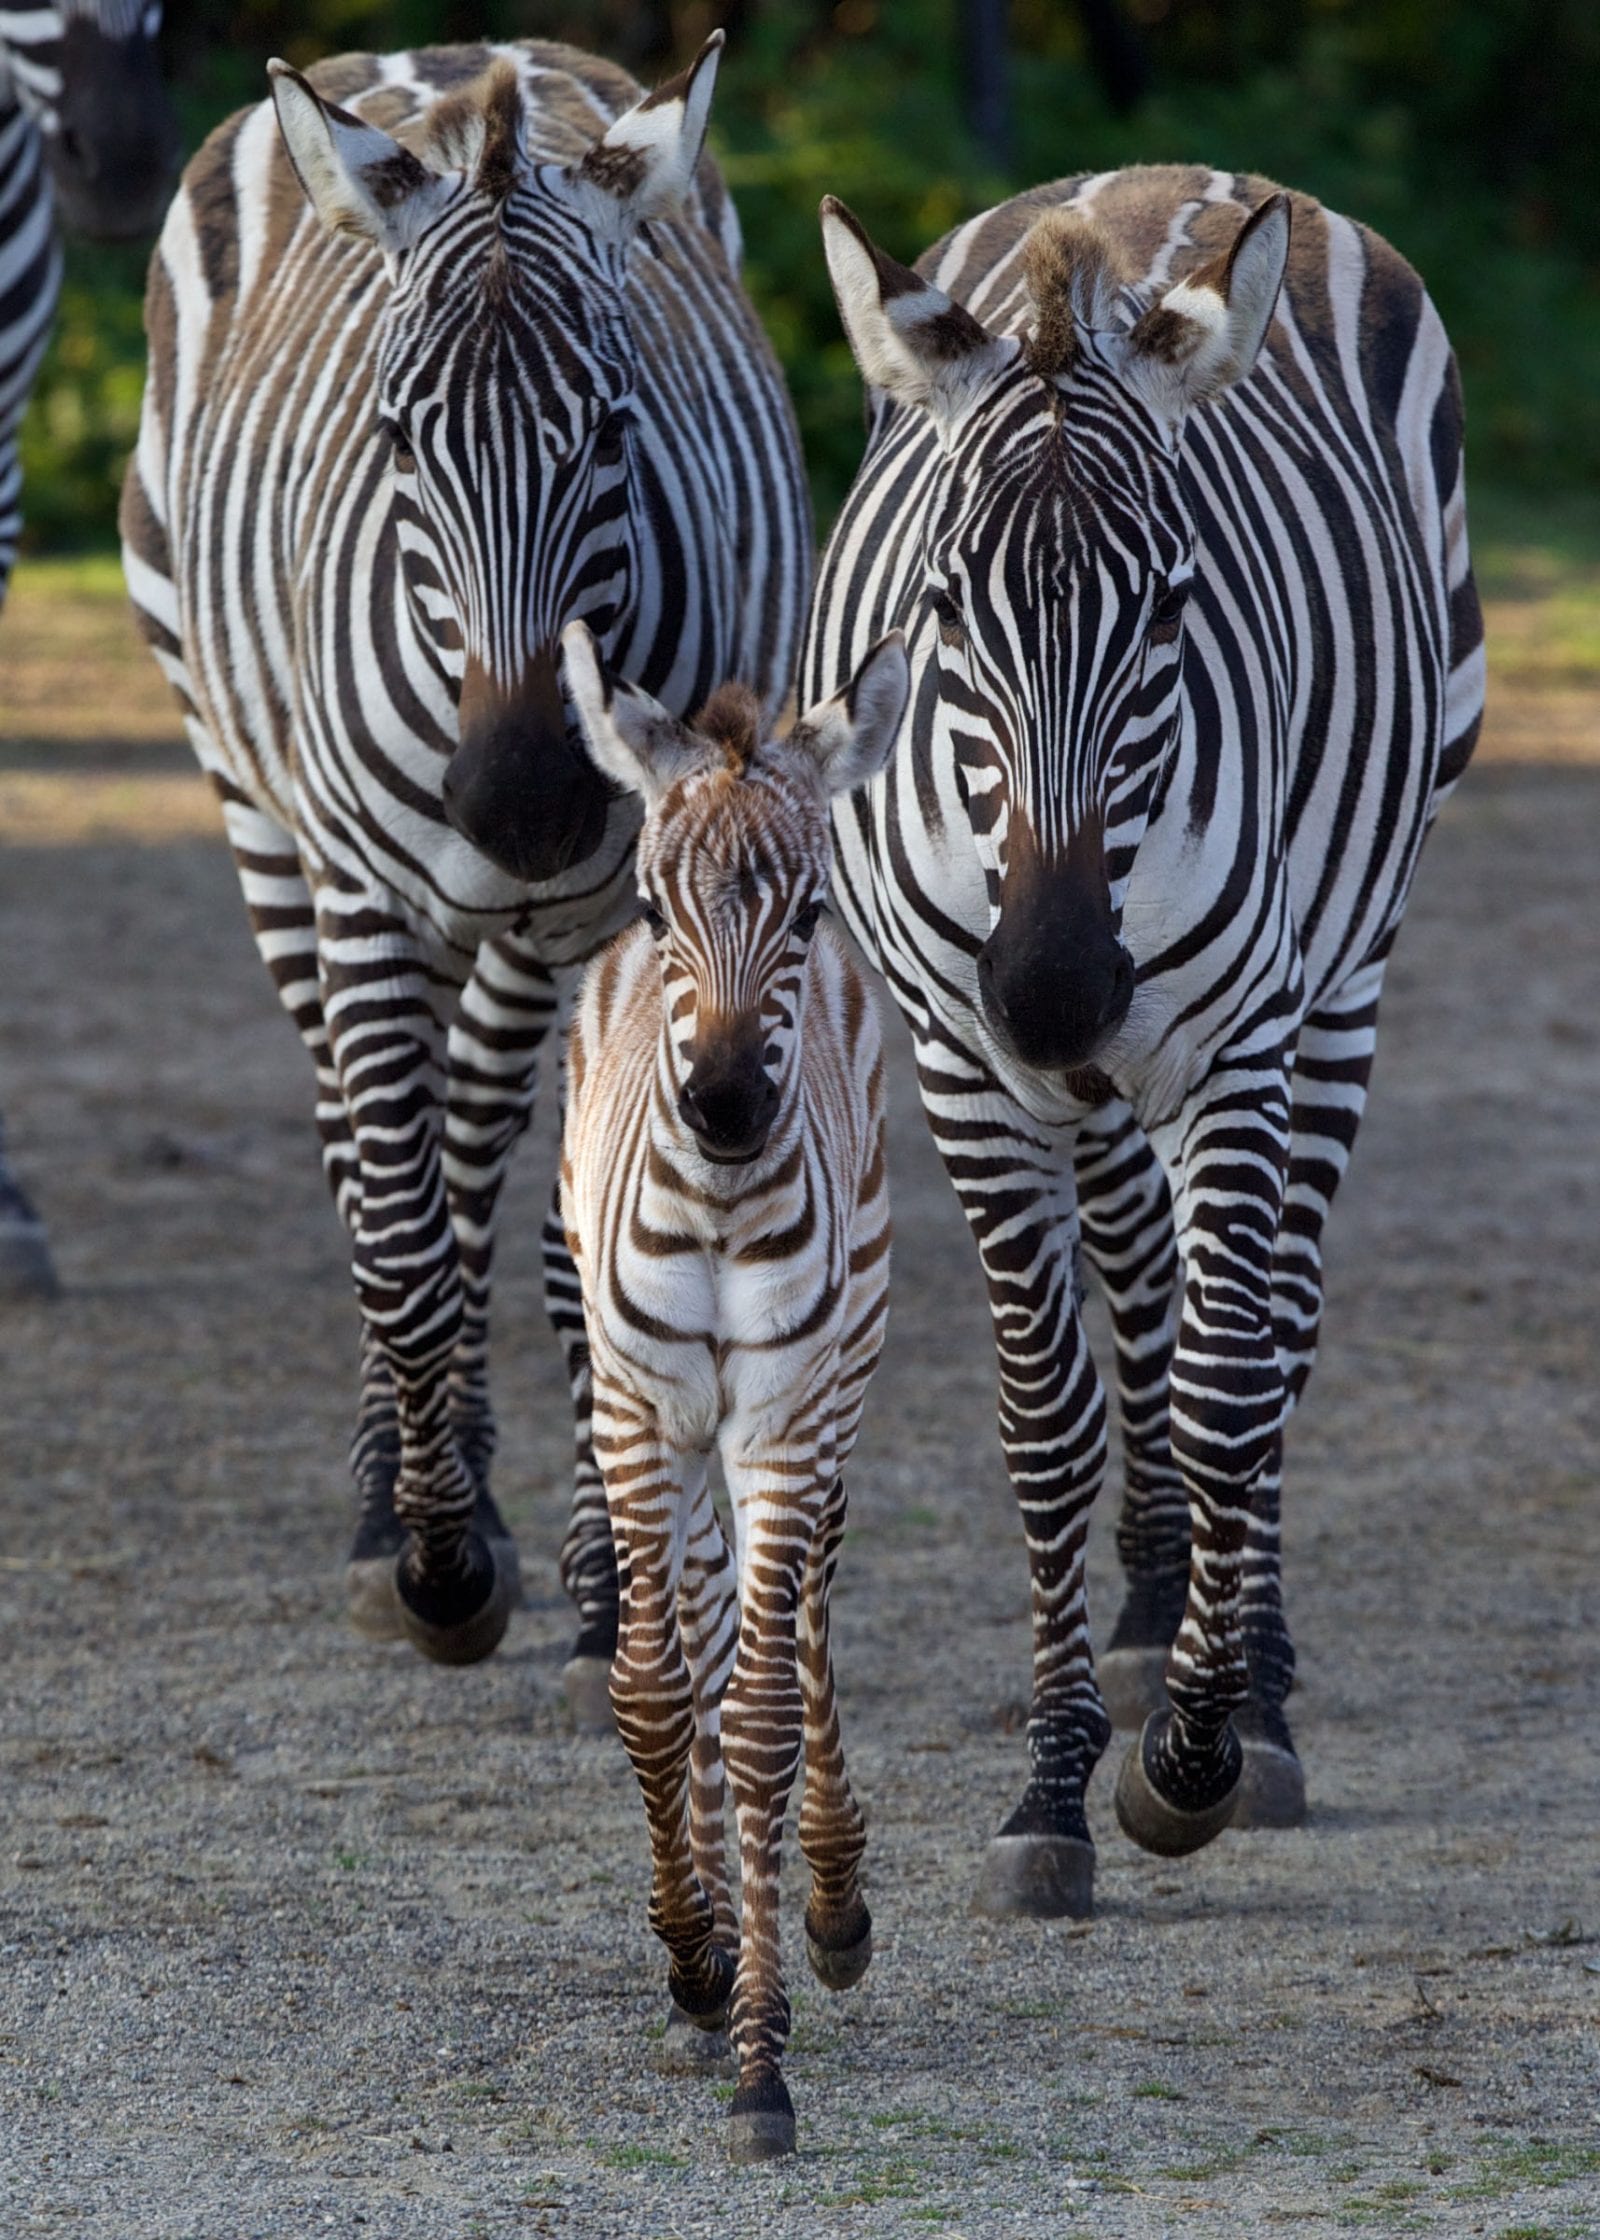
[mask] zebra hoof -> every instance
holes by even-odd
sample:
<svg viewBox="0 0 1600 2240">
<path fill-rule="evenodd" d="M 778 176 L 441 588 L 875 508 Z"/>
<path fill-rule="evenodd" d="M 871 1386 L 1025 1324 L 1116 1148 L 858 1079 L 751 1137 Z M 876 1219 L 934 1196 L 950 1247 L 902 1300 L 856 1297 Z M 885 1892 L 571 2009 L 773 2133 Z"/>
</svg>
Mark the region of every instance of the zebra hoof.
<svg viewBox="0 0 1600 2240">
<path fill-rule="evenodd" d="M 600 1736 L 615 1732 L 615 1719 L 609 1692 L 611 1659 L 592 1655 L 574 1655 L 562 1668 L 562 1684 L 566 1702 L 575 1730 L 581 1735 Z"/>
<path fill-rule="evenodd" d="M 453 1666 L 475 1664 L 491 1655 L 505 1634 L 515 1597 L 488 1546 L 476 1530 L 469 1527 L 464 1543 L 461 1567 L 438 1581 L 416 1575 L 410 1548 L 396 1559 L 393 1576 L 406 1637 L 432 1662 Z"/>
<path fill-rule="evenodd" d="M 730 2161 L 736 2165 L 748 2165 L 791 2155 L 796 2151 L 796 2124 L 791 2099 L 781 2078 L 769 2075 L 753 2086 L 738 2088 L 730 2108 L 727 2135 Z"/>
<path fill-rule="evenodd" d="M 974 1913 L 994 1918 L 1089 1918 L 1093 1914 L 1095 1851 L 1092 1842 L 1079 1838 L 1038 1833 L 1000 1834 L 989 1845 L 972 1907 Z"/>
<path fill-rule="evenodd" d="M 1165 1675 L 1168 1653 L 1165 1647 L 1128 1647 L 1107 1649 L 1096 1659 L 1096 1676 L 1105 1707 L 1116 1731 L 1138 1731 L 1152 1712 L 1167 1708 Z"/>
<path fill-rule="evenodd" d="M 61 1289 L 42 1222 L 30 1214 L 26 1218 L 0 1216 L 0 1301 L 43 1301 L 58 1298 Z"/>
<path fill-rule="evenodd" d="M 1231 1822 L 1236 1829 L 1293 1828 L 1303 1825 L 1307 1815 L 1304 1773 L 1281 1709 L 1246 1703 L 1235 1722 L 1243 1748 L 1243 1765 Z"/>
<path fill-rule="evenodd" d="M 737 2072 L 730 2041 L 724 2028 L 708 2027 L 673 2002 L 663 2036 L 656 2047 L 654 2066 L 661 2075 L 729 2077 Z"/>
<path fill-rule="evenodd" d="M 1124 1758 L 1115 1794 L 1116 1815 L 1124 1833 L 1143 1848 L 1162 1856 L 1183 1856 L 1198 1850 L 1213 1840 L 1231 1822 L 1239 1785 L 1241 1751 L 1237 1738 L 1229 1729 L 1225 1762 L 1232 1770 L 1224 1788 L 1215 1798 L 1188 1803 L 1169 1799 L 1158 1786 L 1153 1773 L 1160 1763 L 1159 1752 L 1173 1716 L 1167 1711 L 1153 1713 Z"/>
<path fill-rule="evenodd" d="M 821 1938 L 814 1932 L 808 1912 L 806 1927 L 807 1956 L 813 1973 L 819 1982 L 831 1992 L 840 1993 L 855 1987 L 866 1974 L 872 1958 L 872 1939 L 870 1915 L 864 1903 L 858 1899 L 840 1934 L 849 1937 L 849 1942 Z"/>
</svg>

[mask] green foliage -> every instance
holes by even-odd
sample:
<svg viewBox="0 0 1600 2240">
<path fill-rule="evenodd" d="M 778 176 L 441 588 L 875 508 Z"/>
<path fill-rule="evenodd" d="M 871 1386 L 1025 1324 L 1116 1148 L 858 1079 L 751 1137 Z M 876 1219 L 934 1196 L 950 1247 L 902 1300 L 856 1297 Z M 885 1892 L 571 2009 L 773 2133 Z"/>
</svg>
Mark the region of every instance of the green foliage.
<svg viewBox="0 0 1600 2240">
<path fill-rule="evenodd" d="M 263 88 L 263 60 L 484 33 L 567 36 L 656 76 L 723 15 L 733 24 L 713 134 L 740 204 L 750 285 L 789 376 L 823 526 L 836 508 L 861 452 L 860 387 L 837 321 L 820 250 L 815 209 L 823 192 L 841 195 L 890 252 L 910 260 L 951 225 L 1025 183 L 1139 160 L 1198 160 L 1280 178 L 1377 227 L 1419 267 L 1441 309 L 1463 365 L 1473 476 L 1553 493 L 1600 477 L 1600 202 L 1590 184 L 1591 123 L 1600 90 L 1600 11 L 1587 0 L 1122 0 L 1121 26 L 1147 73 L 1147 89 L 1130 114 L 1114 114 L 1077 10 L 1062 0 L 1011 0 L 1012 152 L 1002 171 L 962 121 L 957 0 L 725 0 L 247 0 L 231 11 L 171 0 L 167 37 L 189 139 Z M 115 483 L 136 422 L 141 357 L 139 256 L 72 247 L 64 312 L 26 432 L 28 539 L 34 549 L 105 545 L 114 534 Z"/>
</svg>

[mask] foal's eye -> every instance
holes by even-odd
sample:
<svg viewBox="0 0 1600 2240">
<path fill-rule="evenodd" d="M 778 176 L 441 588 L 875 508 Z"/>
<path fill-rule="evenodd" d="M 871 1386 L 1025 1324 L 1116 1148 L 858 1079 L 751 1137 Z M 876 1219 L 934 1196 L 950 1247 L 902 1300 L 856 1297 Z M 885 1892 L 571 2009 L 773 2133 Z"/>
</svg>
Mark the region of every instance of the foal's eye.
<svg viewBox="0 0 1600 2240">
<path fill-rule="evenodd" d="M 623 453 L 626 434 L 625 416 L 621 412 L 612 411 L 605 414 L 599 423 L 595 438 L 595 456 L 597 464 L 615 465 Z"/>
<path fill-rule="evenodd" d="M 822 905 L 818 902 L 813 902 L 797 913 L 793 922 L 793 931 L 804 942 L 809 942 L 815 932 Z"/>
<path fill-rule="evenodd" d="M 1187 585 L 1164 584 L 1158 592 L 1153 604 L 1151 626 L 1158 631 L 1169 631 L 1176 626 L 1181 617 L 1187 597 Z"/>
<path fill-rule="evenodd" d="M 666 936 L 668 929 L 667 920 L 663 913 L 653 905 L 647 903 L 642 914 L 653 939 L 658 941 Z"/>
</svg>

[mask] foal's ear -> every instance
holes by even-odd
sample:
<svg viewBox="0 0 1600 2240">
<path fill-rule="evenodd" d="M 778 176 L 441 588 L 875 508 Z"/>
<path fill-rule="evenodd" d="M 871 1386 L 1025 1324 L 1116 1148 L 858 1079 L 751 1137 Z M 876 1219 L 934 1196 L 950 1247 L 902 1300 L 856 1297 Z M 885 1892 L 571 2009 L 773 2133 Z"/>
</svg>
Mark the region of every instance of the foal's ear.
<svg viewBox="0 0 1600 2240">
<path fill-rule="evenodd" d="M 683 72 L 665 82 L 617 120 L 565 175 L 573 190 L 584 201 L 591 221 L 601 230 L 626 235 L 650 219 L 676 215 L 692 185 L 704 142 L 725 34 L 718 29 L 706 40 L 694 62 Z"/>
<path fill-rule="evenodd" d="M 903 634 L 895 631 L 874 644 L 843 691 L 812 708 L 795 723 L 785 744 L 811 757 L 827 795 L 842 794 L 867 782 L 884 768 L 899 730 L 909 693 L 909 667 Z"/>
<path fill-rule="evenodd" d="M 1128 340 L 1128 373 L 1169 420 L 1249 374 L 1255 363 L 1278 304 L 1290 244 L 1291 208 L 1289 195 L 1280 191 L 1266 199 L 1241 227 L 1230 248 L 1169 289 L 1135 325 Z"/>
<path fill-rule="evenodd" d="M 292 166 L 318 218 L 328 230 L 367 239 L 391 257 L 409 246 L 456 192 L 456 184 L 430 171 L 417 157 L 383 131 L 321 97 L 302 74 L 276 58 L 267 65 L 279 127 Z"/>
<path fill-rule="evenodd" d="M 623 789 L 642 796 L 648 809 L 675 781 L 708 759 L 708 745 L 643 690 L 611 675 L 601 664 L 593 635 L 585 622 L 574 621 L 562 632 L 563 682 L 594 765 Z"/>
<path fill-rule="evenodd" d="M 903 403 L 923 406 L 942 423 L 952 422 L 985 382 L 1014 360 L 1020 347 L 1014 339 L 992 336 L 970 312 L 921 276 L 880 251 L 853 214 L 834 197 L 826 197 L 821 206 L 824 247 L 842 322 L 864 380 Z"/>
</svg>

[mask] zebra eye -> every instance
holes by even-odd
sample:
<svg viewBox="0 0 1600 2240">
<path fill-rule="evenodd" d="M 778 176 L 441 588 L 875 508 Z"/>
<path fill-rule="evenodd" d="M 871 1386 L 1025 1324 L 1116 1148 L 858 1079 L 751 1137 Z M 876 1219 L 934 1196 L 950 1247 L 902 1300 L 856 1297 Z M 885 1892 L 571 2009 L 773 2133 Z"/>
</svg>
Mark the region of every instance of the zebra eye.
<svg viewBox="0 0 1600 2240">
<path fill-rule="evenodd" d="M 658 941 L 666 936 L 668 929 L 667 920 L 663 913 L 652 904 L 646 903 L 643 913 L 644 921 L 650 931 L 652 938 Z"/>
<path fill-rule="evenodd" d="M 934 593 L 932 603 L 942 642 L 953 647 L 964 643 L 965 633 L 959 606 L 948 589 L 941 588 Z"/>
<path fill-rule="evenodd" d="M 1170 631 L 1180 620 L 1186 602 L 1187 585 L 1164 584 L 1157 594 L 1153 606 L 1151 619 L 1152 627 L 1159 631 Z"/>
<path fill-rule="evenodd" d="M 387 444 L 391 464 L 398 473 L 413 474 L 416 464 L 415 455 L 398 423 L 392 420 L 382 420 L 379 424 L 381 433 Z"/>
<path fill-rule="evenodd" d="M 623 454 L 626 436 L 626 420 L 622 413 L 613 411 L 605 414 L 598 426 L 595 438 L 595 457 L 598 464 L 615 465 Z"/>
<path fill-rule="evenodd" d="M 809 942 L 815 932 L 821 909 L 821 902 L 813 902 L 797 913 L 793 921 L 793 931 L 802 942 Z"/>
</svg>

